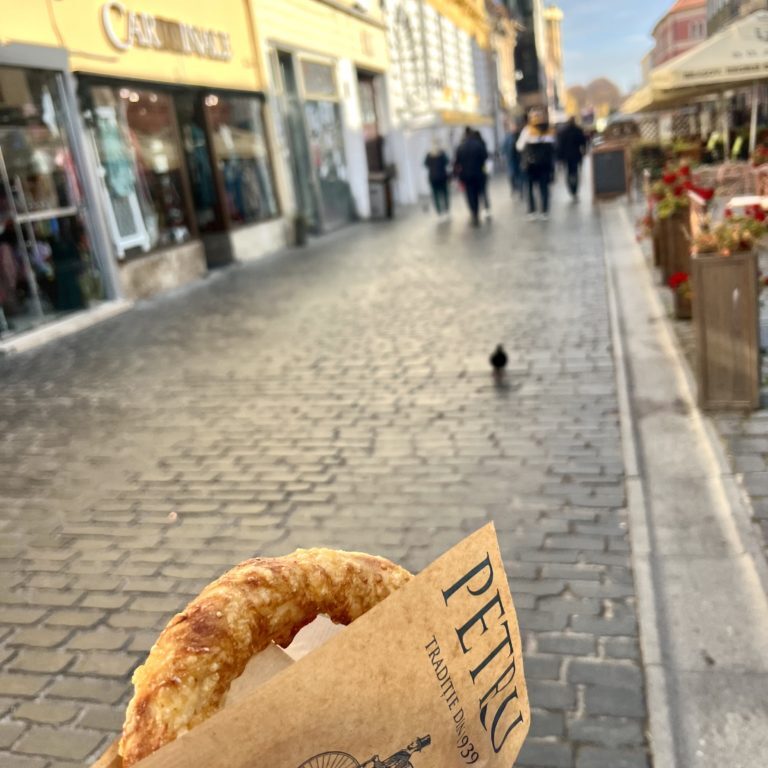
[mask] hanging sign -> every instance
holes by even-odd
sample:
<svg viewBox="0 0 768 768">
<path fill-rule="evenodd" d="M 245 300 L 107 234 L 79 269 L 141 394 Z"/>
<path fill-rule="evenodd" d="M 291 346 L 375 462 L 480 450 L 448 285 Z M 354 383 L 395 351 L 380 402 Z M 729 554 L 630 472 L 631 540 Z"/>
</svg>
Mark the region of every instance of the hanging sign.
<svg viewBox="0 0 768 768">
<path fill-rule="evenodd" d="M 149 13 L 128 10 L 122 2 L 108 2 L 103 5 L 101 11 L 102 24 L 106 35 L 111 44 L 119 51 L 128 51 L 135 47 L 146 48 L 223 61 L 229 61 L 232 57 L 231 41 L 228 33 L 204 28 L 178 21 L 161 18 Z"/>
</svg>

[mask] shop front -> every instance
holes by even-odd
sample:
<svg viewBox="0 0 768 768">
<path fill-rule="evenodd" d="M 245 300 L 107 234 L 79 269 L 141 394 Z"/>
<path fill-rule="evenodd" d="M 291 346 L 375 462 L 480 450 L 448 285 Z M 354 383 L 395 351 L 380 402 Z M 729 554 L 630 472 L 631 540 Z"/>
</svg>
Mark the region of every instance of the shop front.
<svg viewBox="0 0 768 768">
<path fill-rule="evenodd" d="M 285 162 L 283 181 L 287 190 L 291 190 L 297 222 L 315 232 L 332 230 L 358 217 L 367 219 L 371 214 L 371 180 L 381 175 L 385 165 L 386 115 L 383 75 L 388 66 L 385 33 L 380 9 L 375 4 L 344 2 L 326 3 L 313 0 L 290 0 L 277 4 L 264 0 L 253 1 L 264 66 L 270 72 L 272 88 L 277 104 L 276 127 Z"/>
<path fill-rule="evenodd" d="M 285 229 L 276 192 L 265 111 L 263 78 L 254 46 L 252 17 L 248 0 L 220 0 L 215 4 L 188 4 L 179 0 L 138 0 L 136 5 L 120 2 L 47 3 L 31 0 L 32 10 L 20 14 L 8 38 L 19 42 L 0 51 L 22 48 L 32 66 L 0 69 L 0 106 L 4 110 L 1 147 L 7 171 L 2 179 L 5 207 L 19 226 L 5 227 L 3 236 L 11 249 L 29 252 L 18 259 L 17 294 L 23 298 L 26 314 L 52 312 L 107 296 L 146 297 L 201 277 L 209 268 L 276 250 L 285 243 Z M 56 236 L 78 241 L 78 264 L 70 242 L 66 257 L 57 253 Z M 82 298 L 78 298 L 67 277 L 48 278 L 51 269 L 55 275 L 77 274 Z M 54 59 L 59 69 L 34 67 L 34 62 Z M 68 215 L 72 222 L 50 223 Z M 55 291 L 44 281 L 62 283 Z M 15 309 L 5 301 L 4 315 Z"/>
<path fill-rule="evenodd" d="M 5 346 L 6 339 L 90 308 L 104 307 L 105 300 L 116 296 L 119 290 L 114 269 L 106 252 L 107 242 L 97 214 L 98 200 L 85 171 L 85 150 L 77 125 L 76 102 L 67 52 L 58 47 L 53 31 L 45 26 L 43 3 L 31 0 L 4 20 L 3 38 L 8 41 L 0 46 L 0 338 Z"/>
<path fill-rule="evenodd" d="M 206 3 L 193 5 L 177 0 L 147 0 L 136 7 L 121 2 L 79 3 L 77 15 L 62 8 L 55 11 L 58 29 L 72 52 L 72 69 L 77 73 L 79 104 L 99 190 L 102 212 L 118 265 L 125 294 L 130 297 L 147 296 L 199 277 L 207 269 L 238 259 L 250 259 L 278 248 L 286 242 L 275 186 L 264 113 L 263 82 L 253 44 L 251 16 L 247 0 L 220 0 L 214 7 Z"/>
</svg>

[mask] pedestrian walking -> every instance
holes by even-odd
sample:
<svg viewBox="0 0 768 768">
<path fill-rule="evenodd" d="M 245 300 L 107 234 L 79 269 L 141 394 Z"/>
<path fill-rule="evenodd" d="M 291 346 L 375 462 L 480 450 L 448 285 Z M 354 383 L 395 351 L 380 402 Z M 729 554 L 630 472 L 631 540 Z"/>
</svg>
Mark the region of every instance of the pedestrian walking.
<svg viewBox="0 0 768 768">
<path fill-rule="evenodd" d="M 529 218 L 536 218 L 536 203 L 534 191 L 538 187 L 541 202 L 541 218 L 548 218 L 549 211 L 550 185 L 554 177 L 555 145 L 555 135 L 549 124 L 546 111 L 542 109 L 533 109 L 530 114 L 528 123 L 522 130 L 516 146 L 522 157 L 522 165 L 527 177 L 529 208 Z"/>
<path fill-rule="evenodd" d="M 485 182 L 485 165 L 488 155 L 486 147 L 475 131 L 467 126 L 462 140 L 457 149 L 454 165 L 454 173 L 463 185 L 467 201 L 471 214 L 471 221 L 473 226 L 480 226 L 479 209 L 480 198 Z"/>
<path fill-rule="evenodd" d="M 493 161 L 487 150 L 487 145 L 481 133 L 477 130 L 474 132 L 477 139 L 481 142 L 486 153 L 486 160 L 483 166 L 483 178 L 480 193 L 480 202 L 484 210 L 484 215 L 486 220 L 490 220 L 491 216 L 491 206 L 490 202 L 488 182 L 493 173 Z"/>
<path fill-rule="evenodd" d="M 517 122 L 509 123 L 508 131 L 506 135 L 502 146 L 502 150 L 506 163 L 507 172 L 510 184 L 511 190 L 513 196 L 519 195 L 522 200 L 525 191 L 524 176 L 521 163 L 521 154 L 517 149 L 516 145 L 520 135 L 520 129 Z"/>
<path fill-rule="evenodd" d="M 567 184 L 570 193 L 573 199 L 577 201 L 580 179 L 580 170 L 587 146 L 586 134 L 576 122 L 575 118 L 571 117 L 558 136 L 558 157 L 565 167 Z"/>
<path fill-rule="evenodd" d="M 450 162 L 448 156 L 437 139 L 434 139 L 431 149 L 425 159 L 424 164 L 428 171 L 428 176 L 436 211 L 440 219 L 450 216 L 449 166 Z"/>
</svg>

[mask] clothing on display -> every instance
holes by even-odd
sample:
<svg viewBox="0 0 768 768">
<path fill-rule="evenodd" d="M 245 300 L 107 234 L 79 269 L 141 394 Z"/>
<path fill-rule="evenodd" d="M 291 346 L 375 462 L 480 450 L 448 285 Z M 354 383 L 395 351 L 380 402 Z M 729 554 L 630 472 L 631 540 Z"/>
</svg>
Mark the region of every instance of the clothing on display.
<svg viewBox="0 0 768 768">
<path fill-rule="evenodd" d="M 101 298 L 100 279 L 89 280 L 99 269 L 92 259 L 83 255 L 89 251 L 88 240 L 81 222 L 84 210 L 80 181 L 67 133 L 61 76 L 54 72 L 0 66 L 0 280 L 0 333 L 30 328 L 61 313 L 85 308 L 89 300 Z M 81 281 L 85 278 L 100 290 L 83 293 Z"/>
</svg>

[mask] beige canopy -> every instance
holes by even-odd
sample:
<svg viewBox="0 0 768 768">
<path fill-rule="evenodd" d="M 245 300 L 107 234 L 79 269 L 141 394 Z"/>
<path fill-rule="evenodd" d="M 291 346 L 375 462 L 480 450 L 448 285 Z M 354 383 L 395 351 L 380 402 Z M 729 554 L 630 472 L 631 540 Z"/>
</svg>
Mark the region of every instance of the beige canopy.
<svg viewBox="0 0 768 768">
<path fill-rule="evenodd" d="M 768 80 L 768 11 L 758 11 L 732 24 L 707 40 L 652 72 L 649 83 L 631 95 L 623 105 L 623 110 L 628 113 L 669 109 L 681 104 L 694 102 L 698 96 L 711 94 Z"/>
</svg>

